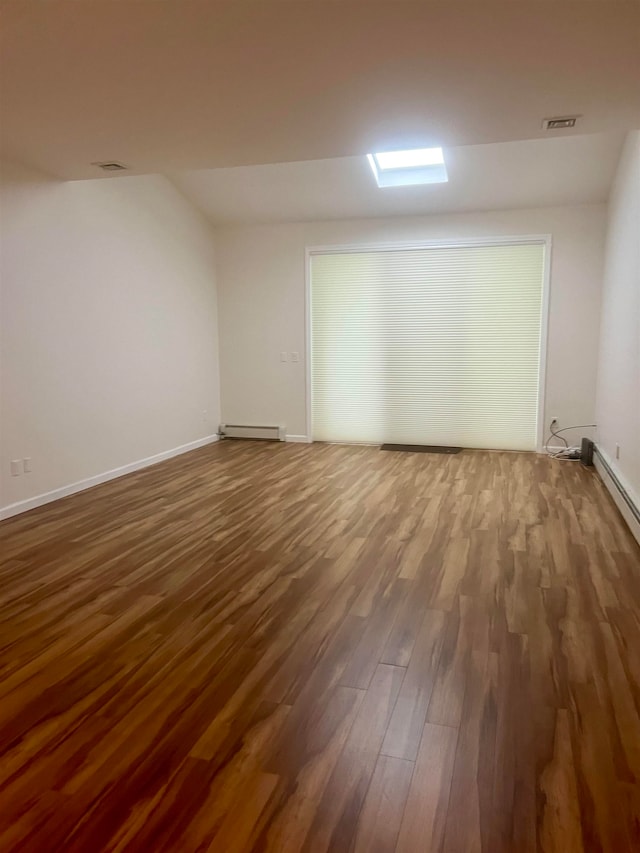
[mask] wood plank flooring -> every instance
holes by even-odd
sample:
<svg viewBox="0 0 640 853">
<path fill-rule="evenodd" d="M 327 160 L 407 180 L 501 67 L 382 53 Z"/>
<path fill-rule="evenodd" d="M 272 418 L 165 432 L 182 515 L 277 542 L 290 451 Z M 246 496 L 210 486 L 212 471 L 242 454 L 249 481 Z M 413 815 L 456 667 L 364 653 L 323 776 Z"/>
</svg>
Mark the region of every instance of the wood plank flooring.
<svg viewBox="0 0 640 853">
<path fill-rule="evenodd" d="M 382 452 L 372 447 L 226 442 L 201 449 L 0 524 L 0 852 L 217 851 L 335 851 L 425 853 L 621 853 L 640 850 L 640 552 L 593 470 L 531 454 L 467 452 L 452 456 Z"/>
</svg>

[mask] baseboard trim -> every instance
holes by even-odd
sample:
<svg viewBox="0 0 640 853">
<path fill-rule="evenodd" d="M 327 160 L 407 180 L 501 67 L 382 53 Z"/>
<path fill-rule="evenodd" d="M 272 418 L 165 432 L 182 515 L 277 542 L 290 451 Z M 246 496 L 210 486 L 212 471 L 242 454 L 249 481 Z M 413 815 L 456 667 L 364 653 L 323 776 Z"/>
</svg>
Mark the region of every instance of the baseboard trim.
<svg viewBox="0 0 640 853">
<path fill-rule="evenodd" d="M 312 441 L 311 437 L 304 435 L 286 435 L 285 440 L 286 442 L 301 443 L 311 443 Z"/>
<path fill-rule="evenodd" d="M 51 491 L 0 508 L 0 521 L 28 511 L 95 486 L 159 463 L 168 459 L 213 443 L 219 440 L 218 435 L 214 434 L 117 468 Z"/>
<path fill-rule="evenodd" d="M 640 543 L 640 508 L 629 491 L 621 481 L 612 462 L 604 452 L 596 445 L 593 459 L 595 468 L 614 501 L 635 539 Z"/>
</svg>

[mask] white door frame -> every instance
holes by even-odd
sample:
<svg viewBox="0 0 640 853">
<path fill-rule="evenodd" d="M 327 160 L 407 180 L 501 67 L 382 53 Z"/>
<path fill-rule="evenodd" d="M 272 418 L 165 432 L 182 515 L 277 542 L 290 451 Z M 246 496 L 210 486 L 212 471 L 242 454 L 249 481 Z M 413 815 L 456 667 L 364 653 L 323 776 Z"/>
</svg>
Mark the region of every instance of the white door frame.
<svg viewBox="0 0 640 853">
<path fill-rule="evenodd" d="M 544 452 L 545 408 L 550 290 L 552 239 L 550 233 L 541 235 L 522 235 L 456 240 L 438 240 L 380 243 L 363 243 L 321 246 L 310 246 L 305 248 L 305 366 L 306 437 L 308 442 L 313 442 L 312 403 L 312 352 L 311 293 L 311 260 L 314 255 L 362 252 L 381 252 L 431 248 L 467 248 L 493 246 L 535 244 L 544 245 L 544 268 L 541 319 L 540 350 L 537 415 L 537 452 Z"/>
</svg>

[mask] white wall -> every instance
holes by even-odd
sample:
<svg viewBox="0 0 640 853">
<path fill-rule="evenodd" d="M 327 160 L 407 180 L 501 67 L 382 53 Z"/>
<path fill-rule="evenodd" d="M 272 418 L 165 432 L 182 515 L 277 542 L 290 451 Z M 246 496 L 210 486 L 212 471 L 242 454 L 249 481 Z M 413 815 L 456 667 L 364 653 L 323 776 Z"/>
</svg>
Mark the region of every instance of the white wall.
<svg viewBox="0 0 640 853">
<path fill-rule="evenodd" d="M 640 506 L 640 130 L 629 134 L 624 147 L 610 196 L 606 244 L 597 400 L 598 444 L 620 479 Z M 616 460 L 616 443 L 620 448 L 620 458 Z"/>
<path fill-rule="evenodd" d="M 339 222 L 309 223 L 222 229 L 215 232 L 219 297 L 222 416 L 226 422 L 286 424 L 288 434 L 303 435 L 307 433 L 305 397 L 305 246 L 441 239 L 456 239 L 551 233 L 553 240 L 545 424 L 555 415 L 562 426 L 594 422 L 595 394 L 605 215 L 604 205 L 582 206 L 456 215 Z M 280 351 L 300 352 L 300 363 L 280 362 Z M 584 431 L 566 434 L 577 441 Z"/>
<path fill-rule="evenodd" d="M 164 177 L 151 176 L 62 183 L 15 165 L 3 164 L 1 192 L 0 343 L 0 509 L 212 435 L 219 421 L 219 397 L 216 293 L 212 232 L 209 225 Z M 32 457 L 33 473 L 10 477 L 10 460 Z"/>
</svg>

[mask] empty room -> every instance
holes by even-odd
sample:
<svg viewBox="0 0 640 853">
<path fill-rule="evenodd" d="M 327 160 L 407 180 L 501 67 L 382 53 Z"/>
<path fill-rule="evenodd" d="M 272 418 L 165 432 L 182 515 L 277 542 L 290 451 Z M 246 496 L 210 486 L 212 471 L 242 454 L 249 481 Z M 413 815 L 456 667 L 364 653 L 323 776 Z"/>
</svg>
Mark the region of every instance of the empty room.
<svg viewBox="0 0 640 853">
<path fill-rule="evenodd" d="M 640 850 L 640 1 L 606 0 L 0 0 L 0 853 L 162 853 L 629 853 Z"/>
</svg>

